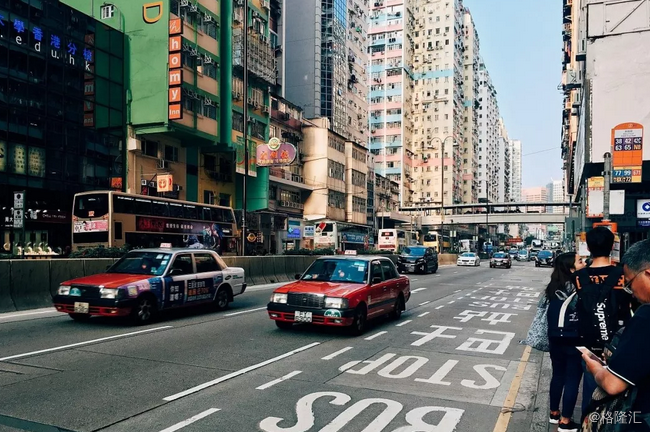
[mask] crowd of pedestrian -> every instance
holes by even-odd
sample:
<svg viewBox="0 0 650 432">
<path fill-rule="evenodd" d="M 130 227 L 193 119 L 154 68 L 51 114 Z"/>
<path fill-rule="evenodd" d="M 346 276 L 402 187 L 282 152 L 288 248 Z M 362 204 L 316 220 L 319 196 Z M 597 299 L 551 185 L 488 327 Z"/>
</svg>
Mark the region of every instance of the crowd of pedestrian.
<svg viewBox="0 0 650 432">
<path fill-rule="evenodd" d="M 555 258 L 553 273 L 540 301 L 538 313 L 529 333 L 529 339 L 541 320 L 546 322 L 547 332 L 543 350 L 548 351 L 551 359 L 552 375 L 549 392 L 550 400 L 549 423 L 558 424 L 558 432 L 650 432 L 650 305 L 650 239 L 631 245 L 618 266 L 610 261 L 610 256 L 614 246 L 614 234 L 606 227 L 597 227 L 588 232 L 586 238 L 591 257 L 588 265 L 574 252 L 560 254 Z M 575 422 L 573 416 L 582 382 L 581 422 Z"/>
</svg>

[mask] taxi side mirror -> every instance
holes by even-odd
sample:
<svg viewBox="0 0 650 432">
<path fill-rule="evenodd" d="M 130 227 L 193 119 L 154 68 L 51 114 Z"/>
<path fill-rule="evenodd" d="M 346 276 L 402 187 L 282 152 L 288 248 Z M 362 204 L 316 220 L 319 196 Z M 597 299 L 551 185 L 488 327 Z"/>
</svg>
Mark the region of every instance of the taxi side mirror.
<svg viewBox="0 0 650 432">
<path fill-rule="evenodd" d="M 382 283 L 382 278 L 378 276 L 372 279 L 372 285 L 373 285 L 377 284 Z"/>
</svg>

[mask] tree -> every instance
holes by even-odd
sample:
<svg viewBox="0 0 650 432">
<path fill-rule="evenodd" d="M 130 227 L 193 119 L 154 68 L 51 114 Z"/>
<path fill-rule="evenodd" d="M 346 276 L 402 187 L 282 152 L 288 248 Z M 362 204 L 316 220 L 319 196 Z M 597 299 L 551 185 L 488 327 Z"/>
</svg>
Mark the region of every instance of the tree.
<svg viewBox="0 0 650 432">
<path fill-rule="evenodd" d="M 527 238 L 526 236 L 525 243 L 528 247 L 529 246 L 533 243 L 531 242 L 537 238 L 534 236 L 528 236 Z"/>
</svg>

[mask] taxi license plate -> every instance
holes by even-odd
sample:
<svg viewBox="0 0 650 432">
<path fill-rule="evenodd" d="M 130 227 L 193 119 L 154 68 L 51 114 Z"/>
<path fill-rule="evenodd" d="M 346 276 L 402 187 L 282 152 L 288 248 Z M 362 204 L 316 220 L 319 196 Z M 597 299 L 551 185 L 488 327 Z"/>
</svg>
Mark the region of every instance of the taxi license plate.
<svg viewBox="0 0 650 432">
<path fill-rule="evenodd" d="M 306 312 L 296 311 L 294 317 L 294 321 L 297 322 L 304 322 L 308 323 L 312 322 L 312 312 Z"/>
<path fill-rule="evenodd" d="M 89 303 L 81 302 L 75 302 L 74 307 L 74 312 L 76 313 L 80 313 L 85 314 L 89 313 Z"/>
</svg>

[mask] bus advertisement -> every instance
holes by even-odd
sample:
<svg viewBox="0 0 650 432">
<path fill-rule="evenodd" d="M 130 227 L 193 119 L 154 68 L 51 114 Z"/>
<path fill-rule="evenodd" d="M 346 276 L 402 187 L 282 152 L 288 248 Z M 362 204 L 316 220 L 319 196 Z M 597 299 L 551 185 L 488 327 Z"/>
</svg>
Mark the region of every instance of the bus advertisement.
<svg viewBox="0 0 650 432">
<path fill-rule="evenodd" d="M 110 247 L 120 247 L 127 245 L 134 248 L 157 247 L 162 243 L 168 243 L 175 247 L 184 247 L 213 250 L 225 255 L 237 253 L 237 229 L 233 208 L 155 197 L 129 194 L 113 191 L 94 191 L 76 194 L 74 198 L 73 211 L 72 250 L 78 250 L 97 246 Z"/>
</svg>

